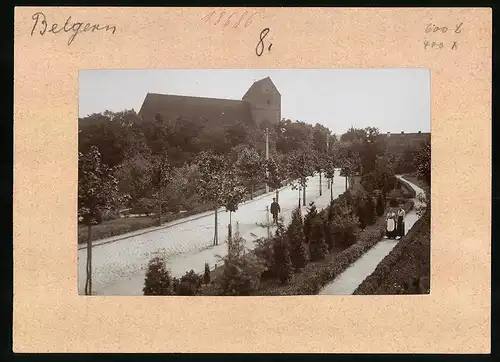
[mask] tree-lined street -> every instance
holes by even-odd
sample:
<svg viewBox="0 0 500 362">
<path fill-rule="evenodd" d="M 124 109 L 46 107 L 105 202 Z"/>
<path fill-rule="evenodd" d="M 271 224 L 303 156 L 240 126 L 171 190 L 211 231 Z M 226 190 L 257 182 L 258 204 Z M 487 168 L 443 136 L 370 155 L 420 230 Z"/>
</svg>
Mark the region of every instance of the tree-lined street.
<svg viewBox="0 0 500 362">
<path fill-rule="evenodd" d="M 229 222 L 229 212 L 219 212 L 218 232 L 221 238 L 218 246 L 213 246 L 212 241 L 215 227 L 213 213 L 184 223 L 180 220 L 176 221 L 177 225 L 108 243 L 101 239 L 92 249 L 93 265 L 93 295 L 141 295 L 145 272 L 149 260 L 158 250 L 165 257 L 173 276 L 179 276 L 191 269 L 199 273 L 203 272 L 204 263 L 208 262 L 213 268 L 217 260 L 216 255 L 227 255 L 227 244 L 223 241 L 227 236 L 227 226 Z M 238 225 L 241 236 L 248 241 L 246 247 L 253 249 L 253 240 L 267 236 L 267 229 L 256 224 L 265 224 L 270 216 L 267 209 L 276 193 L 270 193 L 240 205 L 238 211 L 232 214 L 233 229 Z M 306 202 L 314 201 L 317 207 L 321 209 L 329 205 L 331 196 L 326 184 L 323 182 L 323 195 L 319 197 L 319 175 L 307 179 L 309 186 L 306 190 Z M 297 207 L 299 191 L 289 186 L 281 190 L 279 199 L 285 223 L 289 222 L 293 208 Z M 85 281 L 85 264 L 87 249 L 81 248 L 78 252 L 78 270 L 79 292 L 83 293 Z M 334 178 L 332 194 L 335 198 L 345 190 L 345 179 L 337 172 Z"/>
</svg>

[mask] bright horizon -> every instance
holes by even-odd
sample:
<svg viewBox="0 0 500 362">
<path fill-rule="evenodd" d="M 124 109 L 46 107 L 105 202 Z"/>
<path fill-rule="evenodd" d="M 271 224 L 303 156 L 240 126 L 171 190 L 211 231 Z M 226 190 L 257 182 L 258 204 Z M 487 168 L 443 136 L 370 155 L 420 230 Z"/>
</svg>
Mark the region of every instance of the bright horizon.
<svg viewBox="0 0 500 362">
<path fill-rule="evenodd" d="M 346 132 L 352 126 L 356 128 L 377 127 L 381 133 L 418 132 L 430 132 L 430 70 L 422 68 L 367 68 L 360 69 L 211 69 L 98 70 L 82 70 L 79 75 L 79 118 L 109 110 L 115 112 L 131 109 L 139 111 L 147 93 L 156 93 L 240 100 L 253 82 L 269 76 L 281 94 L 281 117 L 313 124 L 319 123 L 327 127 L 334 133 L 339 135 Z"/>
</svg>

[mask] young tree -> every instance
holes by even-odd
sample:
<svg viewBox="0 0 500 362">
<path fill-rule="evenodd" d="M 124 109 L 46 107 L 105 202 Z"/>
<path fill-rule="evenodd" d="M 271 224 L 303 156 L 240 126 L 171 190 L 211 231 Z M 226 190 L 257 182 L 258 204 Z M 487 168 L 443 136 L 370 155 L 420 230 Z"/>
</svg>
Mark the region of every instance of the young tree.
<svg viewBox="0 0 500 362">
<path fill-rule="evenodd" d="M 328 181 L 328 188 L 330 189 L 330 193 L 331 201 L 333 201 L 333 180 L 335 175 L 336 161 L 335 156 L 332 154 L 328 154 L 326 157 L 324 166 L 325 176 L 327 177 Z"/>
<path fill-rule="evenodd" d="M 288 174 L 292 183 L 293 188 L 296 189 L 301 188 L 303 192 L 303 203 L 305 206 L 306 197 L 307 178 L 313 174 L 314 170 L 312 166 L 311 158 L 309 154 L 299 151 L 295 151 L 289 155 L 288 160 Z M 300 197 L 299 199 L 299 206 L 300 204 Z"/>
<path fill-rule="evenodd" d="M 163 155 L 156 156 L 153 162 L 153 184 L 152 182 L 153 196 L 156 198 L 158 207 L 158 217 L 159 225 L 162 226 L 162 207 L 164 202 L 165 196 L 165 192 L 168 185 L 171 180 L 171 169 L 169 164 L 167 154 L 161 154 Z"/>
<path fill-rule="evenodd" d="M 279 202 L 279 189 L 284 185 L 288 178 L 287 172 L 286 161 L 283 155 L 278 154 L 274 154 L 268 158 L 265 162 L 267 173 L 266 183 L 273 189 L 275 189 L 276 195 L 276 201 Z"/>
<path fill-rule="evenodd" d="M 103 212 L 114 209 L 125 201 L 126 196 L 120 195 L 118 189 L 118 181 L 113 175 L 114 170 L 102 163 L 100 152 L 96 146 L 91 146 L 87 154 L 79 153 L 78 172 L 78 215 L 82 217 L 84 223 L 88 228 L 87 255 L 85 294 L 90 296 L 92 292 L 92 226 L 101 222 Z"/>
<path fill-rule="evenodd" d="M 311 159 L 312 167 L 319 175 L 319 196 L 322 196 L 322 174 L 325 169 L 326 169 L 327 165 L 327 156 L 326 152 L 316 151 L 315 151 L 311 153 Z"/>
<path fill-rule="evenodd" d="M 229 211 L 228 239 L 229 244 L 229 248 L 231 247 L 232 235 L 232 213 L 237 211 L 238 205 L 242 202 L 247 191 L 246 187 L 244 187 L 240 180 L 237 176 L 236 171 L 233 167 L 228 167 L 224 172 L 224 177 L 222 178 L 223 200 L 227 211 Z"/>
<path fill-rule="evenodd" d="M 165 261 L 160 257 L 157 256 L 149 261 L 148 268 L 146 275 L 145 282 L 143 290 L 143 295 L 173 295 L 172 286 L 172 280 L 169 272 L 166 268 Z"/>
<path fill-rule="evenodd" d="M 290 243 L 290 249 L 292 264 L 295 270 L 299 270 L 306 266 L 307 262 L 307 250 L 304 244 L 305 240 L 303 222 L 300 209 L 299 208 L 295 208 L 292 213 L 292 217 L 291 222 L 288 227 L 287 232 L 288 239 Z"/>
<path fill-rule="evenodd" d="M 197 185 L 197 190 L 202 200 L 214 205 L 215 224 L 214 241 L 214 245 L 218 245 L 218 211 L 219 207 L 225 204 L 225 194 L 226 190 L 225 186 L 226 168 L 226 160 L 223 156 L 215 154 L 211 152 L 203 152 L 198 156 L 197 163 L 200 176 Z"/>
<path fill-rule="evenodd" d="M 286 233 L 282 224 L 280 222 L 274 239 L 274 264 L 275 272 L 279 279 L 281 283 L 287 283 L 293 276 L 293 266 L 292 261 L 290 255 L 290 248 Z"/>
<path fill-rule="evenodd" d="M 265 179 L 265 160 L 255 149 L 246 147 L 239 150 L 235 166 L 239 174 L 240 178 L 248 182 L 249 182 L 250 194 L 251 199 L 253 199 L 254 187 L 255 184 Z"/>
</svg>

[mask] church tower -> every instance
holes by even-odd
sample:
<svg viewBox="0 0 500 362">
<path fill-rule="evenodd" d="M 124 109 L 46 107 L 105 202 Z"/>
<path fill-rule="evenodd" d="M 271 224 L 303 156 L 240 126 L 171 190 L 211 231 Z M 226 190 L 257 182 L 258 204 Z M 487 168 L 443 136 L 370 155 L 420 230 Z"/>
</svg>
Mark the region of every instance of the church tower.
<svg viewBox="0 0 500 362">
<path fill-rule="evenodd" d="M 266 124 L 273 125 L 278 123 L 281 118 L 281 95 L 276 87 L 269 77 L 267 77 L 258 81 L 254 82 L 243 97 L 242 100 L 249 103 L 253 121 L 258 125 Z"/>
</svg>

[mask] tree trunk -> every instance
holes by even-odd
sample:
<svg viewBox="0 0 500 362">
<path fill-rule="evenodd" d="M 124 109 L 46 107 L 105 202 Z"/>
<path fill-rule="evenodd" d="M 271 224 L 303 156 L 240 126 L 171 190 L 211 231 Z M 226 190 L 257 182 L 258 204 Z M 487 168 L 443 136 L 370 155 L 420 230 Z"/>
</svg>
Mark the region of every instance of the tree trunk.
<svg viewBox="0 0 500 362">
<path fill-rule="evenodd" d="M 346 174 L 345 179 L 345 189 L 347 192 L 348 188 L 348 177 Z"/>
<path fill-rule="evenodd" d="M 329 181 L 329 186 L 331 197 L 331 201 L 333 201 L 333 187 L 332 183 L 331 185 L 332 181 Z"/>
<path fill-rule="evenodd" d="M 301 190 L 299 187 L 298 192 L 299 196 L 298 201 L 299 199 L 299 204 L 298 206 L 300 210 L 301 204 L 301 196 L 300 192 L 301 194 Z"/>
<path fill-rule="evenodd" d="M 253 200 L 254 188 L 253 181 L 250 186 L 251 186 L 251 191 L 250 189 L 251 194 L 250 197 L 251 195 L 251 200 Z"/>
<path fill-rule="evenodd" d="M 86 277 L 85 290 L 85 295 L 91 295 L 92 293 L 92 241 L 91 226 L 89 223 L 88 227 L 88 231 L 87 252 Z"/>
<path fill-rule="evenodd" d="M 162 224 L 162 208 L 161 199 L 160 197 L 159 206 L 159 211 L 158 216 L 159 218 L 158 217 L 159 226 L 163 225 Z"/>
<path fill-rule="evenodd" d="M 305 207 L 306 203 L 306 187 L 304 184 L 303 191 L 303 204 Z"/>
<path fill-rule="evenodd" d="M 216 205 L 215 210 L 215 223 L 214 240 L 214 245 L 218 245 L 218 209 Z"/>
<path fill-rule="evenodd" d="M 331 185 L 331 178 L 328 183 L 328 189 L 330 189 Z"/>
<path fill-rule="evenodd" d="M 279 190 L 280 189 L 276 188 L 275 193 L 276 202 L 279 202 Z"/>
<path fill-rule="evenodd" d="M 319 191 L 319 195 L 322 196 L 322 174 L 323 173 L 319 172 L 319 186 L 320 190 Z"/>
<path fill-rule="evenodd" d="M 228 254 L 232 253 L 231 252 L 232 240 L 232 213 L 233 212 L 229 211 L 229 217 L 228 234 Z"/>
</svg>

